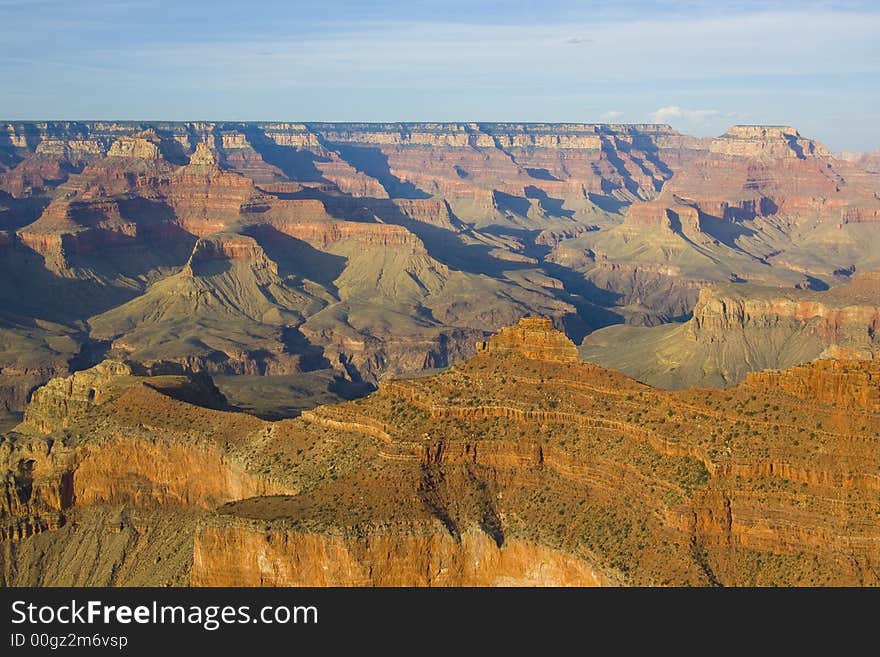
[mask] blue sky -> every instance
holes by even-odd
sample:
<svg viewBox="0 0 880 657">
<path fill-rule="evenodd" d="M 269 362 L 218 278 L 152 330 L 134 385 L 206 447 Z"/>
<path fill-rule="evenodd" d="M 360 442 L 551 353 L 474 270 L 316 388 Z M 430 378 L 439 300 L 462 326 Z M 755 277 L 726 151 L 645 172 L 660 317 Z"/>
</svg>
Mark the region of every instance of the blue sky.
<svg viewBox="0 0 880 657">
<path fill-rule="evenodd" d="M 482 121 L 665 122 L 682 131 L 700 135 L 719 134 L 733 123 L 786 123 L 838 150 L 871 150 L 880 147 L 880 11 L 879 2 L 620 1 L 405 1 L 327 0 L 316 2 L 249 0 L 201 2 L 125 0 L 0 0 L 0 116 L 7 119 L 267 120 L 342 121 Z"/>
</svg>

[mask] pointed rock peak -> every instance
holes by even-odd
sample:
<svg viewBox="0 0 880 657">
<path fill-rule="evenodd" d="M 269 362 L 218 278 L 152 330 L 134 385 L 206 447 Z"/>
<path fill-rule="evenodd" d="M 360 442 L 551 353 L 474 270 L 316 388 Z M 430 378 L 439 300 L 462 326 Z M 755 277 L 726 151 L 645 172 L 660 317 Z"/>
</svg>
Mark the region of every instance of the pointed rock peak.
<svg viewBox="0 0 880 657">
<path fill-rule="evenodd" d="M 190 157 L 189 164 L 191 166 L 201 166 L 216 167 L 217 165 L 216 159 L 213 153 L 205 142 L 198 143 L 194 152 Z"/>
<path fill-rule="evenodd" d="M 572 341 L 562 332 L 554 328 L 551 319 L 540 317 L 524 317 L 516 325 L 502 329 L 487 341 L 478 344 L 478 351 L 490 353 L 515 353 L 528 358 L 547 361 L 570 362 L 578 362 L 578 350 Z"/>
</svg>

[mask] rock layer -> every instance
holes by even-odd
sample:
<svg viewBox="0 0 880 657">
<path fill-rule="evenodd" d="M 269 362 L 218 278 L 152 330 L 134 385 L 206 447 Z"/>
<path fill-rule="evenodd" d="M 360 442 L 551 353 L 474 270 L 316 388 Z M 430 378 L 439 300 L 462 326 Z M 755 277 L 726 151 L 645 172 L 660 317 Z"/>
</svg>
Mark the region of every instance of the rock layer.
<svg viewBox="0 0 880 657">
<path fill-rule="evenodd" d="M 562 333 L 554 328 L 550 319 L 536 317 L 528 317 L 520 320 L 515 326 L 503 329 L 486 342 L 480 344 L 479 350 L 490 354 L 516 352 L 528 358 L 565 362 L 574 362 L 578 360 L 578 354 L 576 346 Z"/>
<path fill-rule="evenodd" d="M 295 420 L 267 422 L 242 414 L 202 408 L 178 400 L 193 384 L 180 377 L 142 377 L 108 364 L 74 380 L 50 385 L 59 401 L 39 397 L 27 417 L 38 417 L 39 405 L 73 410 L 65 427 L 40 436 L 31 420 L 3 442 L 6 483 L 4 577 L 8 583 L 33 581 L 38 557 L 59 570 L 42 572 L 40 582 L 84 580 L 63 553 L 65 545 L 109 544 L 101 531 L 128 531 L 131 522 L 152 523 L 143 530 L 164 537 L 158 517 L 178 518 L 183 529 L 169 555 L 189 548 L 193 561 L 137 572 L 130 561 L 146 548 L 134 542 L 130 557 L 107 554 L 129 581 L 180 583 L 183 572 L 196 585 L 366 585 L 875 584 L 878 563 L 876 514 L 880 509 L 880 481 L 876 475 L 880 373 L 876 362 L 820 362 L 782 372 L 765 372 L 730 390 L 658 391 L 608 370 L 557 355 L 566 338 L 535 317 L 501 333 L 473 358 L 436 376 L 385 382 L 377 393 L 357 401 L 318 408 Z M 119 524 L 100 531 L 113 504 L 123 509 Z M 109 572 L 99 558 L 93 573 Z"/>
<path fill-rule="evenodd" d="M 588 336 L 580 347 L 581 356 L 593 362 L 617 368 L 645 382 L 663 387 L 682 388 L 692 385 L 730 385 L 742 381 L 749 372 L 769 368 L 784 369 L 819 358 L 834 358 L 876 360 L 880 351 L 880 283 L 878 271 L 855 276 L 849 283 L 825 292 L 792 291 L 738 284 L 729 284 L 701 290 L 691 319 L 685 323 L 652 328 L 610 327 Z M 626 343 L 626 350 L 614 347 Z"/>
</svg>

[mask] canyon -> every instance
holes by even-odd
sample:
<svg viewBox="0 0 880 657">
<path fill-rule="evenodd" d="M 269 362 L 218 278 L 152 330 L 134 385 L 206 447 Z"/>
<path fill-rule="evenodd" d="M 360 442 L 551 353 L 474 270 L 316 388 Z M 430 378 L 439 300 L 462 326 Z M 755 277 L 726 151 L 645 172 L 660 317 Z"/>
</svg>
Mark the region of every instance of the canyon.
<svg viewBox="0 0 880 657">
<path fill-rule="evenodd" d="M 208 375 L 150 374 L 113 360 L 52 382 L 33 395 L 21 424 L 3 435 L 2 456 L 5 480 L 0 568 L 4 585 L 272 585 L 341 586 L 877 585 L 880 473 L 876 445 L 880 429 L 880 366 L 877 361 L 836 359 L 751 374 L 731 389 L 660 390 L 578 359 L 576 346 L 546 318 L 528 317 L 483 341 L 475 355 L 437 375 L 386 379 L 368 397 L 304 411 L 298 418 L 267 421 L 230 408 Z"/>
<path fill-rule="evenodd" d="M 2 585 L 348 586 L 878 585 L 880 486 L 880 170 L 876 154 L 835 154 L 790 126 L 735 125 L 718 137 L 692 137 L 661 124 L 2 121 L 0 129 L 0 576 Z"/>
<path fill-rule="evenodd" d="M 660 124 L 399 123 L 378 124 L 187 122 L 17 122 L 0 122 L 0 402 L 8 424 L 19 417 L 32 391 L 49 380 L 113 358 L 159 373 L 212 374 L 234 404 L 267 417 L 285 417 L 321 402 L 347 399 L 371 391 L 387 376 L 446 367 L 474 354 L 475 344 L 526 315 L 548 316 L 577 344 L 599 328 L 597 339 L 611 353 L 630 327 L 679 328 L 726 284 L 821 292 L 880 267 L 880 176 L 871 155 L 838 157 L 791 126 L 735 126 L 718 138 L 694 138 Z M 794 365 L 797 358 L 744 359 L 736 352 L 720 376 L 692 377 L 626 370 L 654 384 L 678 388 L 692 383 L 733 384 L 754 368 Z M 284 397 L 296 389 L 302 400 L 297 409 L 265 401 Z M 813 346 L 795 351 L 807 360 L 818 355 Z M 868 351 L 861 345 L 845 353 L 862 358 Z"/>
</svg>

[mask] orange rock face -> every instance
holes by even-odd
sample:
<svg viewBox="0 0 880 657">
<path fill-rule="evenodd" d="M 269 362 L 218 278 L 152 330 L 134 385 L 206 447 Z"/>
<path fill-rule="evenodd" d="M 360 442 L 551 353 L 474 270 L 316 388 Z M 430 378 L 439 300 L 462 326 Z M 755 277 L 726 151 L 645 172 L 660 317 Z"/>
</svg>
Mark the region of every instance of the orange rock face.
<svg viewBox="0 0 880 657">
<path fill-rule="evenodd" d="M 564 362 L 574 362 L 578 360 L 578 354 L 576 346 L 562 333 L 556 330 L 549 319 L 537 317 L 528 317 L 520 320 L 517 325 L 502 330 L 480 346 L 479 350 L 490 354 L 516 352 L 528 358 Z"/>
<path fill-rule="evenodd" d="M 211 509 L 228 501 L 258 495 L 289 494 L 297 492 L 296 486 L 282 484 L 260 473 L 250 471 L 242 460 L 225 452 L 223 445 L 203 435 L 195 440 L 184 431 L 124 420 L 97 440 L 79 444 L 57 444 L 38 437 L 77 427 L 94 430 L 96 419 L 105 408 L 108 417 L 131 418 L 132 408 L 150 409 L 169 420 L 169 406 L 180 404 L 156 390 L 160 389 L 211 404 L 221 403 L 216 393 L 201 382 L 186 381 L 185 377 L 133 377 L 129 366 L 110 361 L 63 379 L 54 379 L 32 399 L 21 432 L 18 450 L 7 447 L 4 457 L 12 475 L 4 483 L 7 495 L 0 525 L 0 539 L 15 541 L 65 526 L 77 508 L 123 504 L 146 509 Z M 258 431 L 263 422 L 247 416 L 228 418 L 225 422 Z M 178 414 L 174 421 L 185 428 L 190 420 Z"/>
<path fill-rule="evenodd" d="M 353 541 L 340 537 L 292 532 L 267 532 L 244 523 L 237 525 L 202 525 L 195 538 L 191 586 L 568 586 L 599 586 L 609 583 L 587 563 L 565 554 L 523 541 L 513 541 L 500 547 L 487 535 L 478 531 L 465 532 L 457 542 L 439 522 L 415 529 L 407 528 L 408 535 L 401 536 L 393 531 L 372 533 L 368 540 Z"/>
<path fill-rule="evenodd" d="M 871 158 L 843 162 L 789 126 L 737 126 L 715 140 L 689 137 L 662 125 L 437 123 L 423 124 L 17 122 L 0 125 L 0 409 L 27 412 L 15 440 L 1 443 L 7 468 L 4 536 L 22 542 L 41 530 L 80 535 L 70 518 L 97 518 L 113 505 L 189 516 L 199 561 L 192 578 L 203 583 L 479 584 L 488 583 L 820 583 L 871 583 L 878 559 L 873 544 L 876 382 L 872 364 L 811 365 L 753 375 L 747 384 L 727 392 L 662 393 L 578 362 L 574 343 L 552 327 L 565 325 L 577 342 L 589 331 L 620 322 L 652 325 L 694 317 L 680 333 L 700 372 L 721 361 L 718 385 L 730 385 L 779 356 L 789 365 L 816 358 L 877 359 L 879 281 L 861 272 L 877 265 L 880 178 Z M 322 393 L 382 383 L 370 400 L 308 411 L 292 422 L 265 423 L 239 413 L 194 410 L 135 373 L 142 371 L 294 376 L 324 372 Z M 473 362 L 424 381 L 385 382 L 384 376 L 452 365 L 472 355 L 477 341 L 482 347 Z M 264 556 L 263 566 L 228 553 L 223 546 L 245 545 Z M 662 343 L 657 360 L 685 375 L 669 340 Z M 252 496 L 256 502 L 236 504 L 194 528 L 207 509 Z M 88 370 L 108 352 L 131 363 Z M 737 294 L 740 282 L 762 285 L 774 293 Z M 192 382 L 182 386 L 202 404 L 212 396 Z M 635 338 L 609 347 L 632 360 Z M 734 280 L 730 290 L 699 294 L 700 288 Z M 277 539 L 301 556 L 275 549 Z"/>
<path fill-rule="evenodd" d="M 798 367 L 783 371 L 764 371 L 749 374 L 745 383 L 754 387 L 771 386 L 779 388 L 806 401 L 814 401 L 843 408 L 859 407 L 874 411 L 880 410 L 880 366 L 874 362 L 861 362 L 830 360 L 821 360 L 808 367 Z"/>
<path fill-rule="evenodd" d="M 567 340 L 547 322 L 533 317 L 501 333 L 474 358 L 439 375 L 384 383 L 376 394 L 357 401 L 318 408 L 293 421 L 267 422 L 242 414 L 202 408 L 173 399 L 196 391 L 182 377 L 138 377 L 110 365 L 51 386 L 59 400 L 41 396 L 3 458 L 8 471 L 4 538 L 14 546 L 2 556 L 3 573 L 12 573 L 17 559 L 27 559 L 36 533 L 75 540 L 109 504 L 174 516 L 185 511 L 202 517 L 173 550 L 191 549 L 190 582 L 197 585 L 420 586 L 451 585 L 612 585 L 875 584 L 880 555 L 877 549 L 880 488 L 876 474 L 880 375 L 877 362 L 819 362 L 782 372 L 761 372 L 732 390 L 658 391 L 611 371 L 567 358 Z M 62 444 L 48 448 L 62 433 L 33 421 L 66 404 L 70 415 Z M 52 432 L 43 439 L 32 430 Z"/>
<path fill-rule="evenodd" d="M 384 224 L 363 224 L 343 222 L 322 222 L 318 223 L 298 222 L 294 224 L 279 223 L 274 226 L 281 232 L 309 243 L 317 247 L 324 248 L 343 239 L 352 239 L 364 246 L 410 246 L 420 251 L 425 251 L 421 241 L 414 235 L 402 227 Z"/>
<path fill-rule="evenodd" d="M 228 501 L 255 496 L 296 491 L 290 488 L 278 487 L 250 473 L 236 463 L 231 463 L 215 448 L 175 443 L 163 444 L 154 440 L 138 440 L 126 439 L 86 448 L 78 454 L 72 476 L 73 488 L 73 503 L 77 505 L 117 504 L 123 503 L 141 507 L 190 507 L 211 509 Z"/>
</svg>

